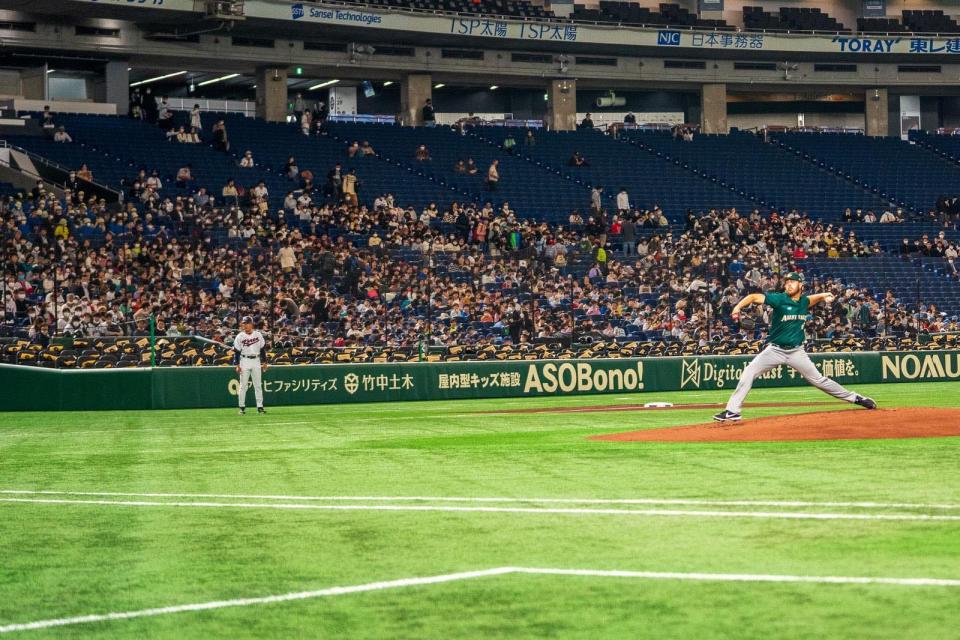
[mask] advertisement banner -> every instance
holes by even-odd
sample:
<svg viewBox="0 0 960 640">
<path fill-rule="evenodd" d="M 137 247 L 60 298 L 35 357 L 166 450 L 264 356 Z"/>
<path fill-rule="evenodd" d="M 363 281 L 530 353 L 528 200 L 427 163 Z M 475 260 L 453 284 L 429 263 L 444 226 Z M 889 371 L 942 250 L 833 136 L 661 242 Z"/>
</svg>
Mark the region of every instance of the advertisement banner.
<svg viewBox="0 0 960 640">
<path fill-rule="evenodd" d="M 939 351 L 937 352 L 900 353 L 886 353 L 880 354 L 880 382 L 939 381 L 950 381 L 960 379 L 960 353 Z"/>
<path fill-rule="evenodd" d="M 779 34 L 740 32 L 659 29 L 596 24 L 577 24 L 554 21 L 518 20 L 495 16 L 474 15 L 468 16 L 405 11 L 379 7 L 372 9 L 333 4 L 268 0 L 245 0 L 244 15 L 250 20 L 263 19 L 323 26 L 348 27 L 429 35 L 459 36 L 481 45 L 483 40 L 574 43 L 628 47 L 669 47 L 700 51 L 723 50 L 764 53 L 838 53 L 864 55 L 960 55 L 960 37 L 875 36 L 859 37 L 853 35 Z M 71 0 L 79 2 L 180 11 L 196 11 L 193 0 Z M 700 0 L 700 6 L 706 7 L 717 0 Z"/>
<path fill-rule="evenodd" d="M 698 0 L 698 12 L 711 11 L 723 11 L 724 7 L 724 3 L 723 0 Z"/>
<path fill-rule="evenodd" d="M 699 390 L 733 390 L 752 355 L 629 359 L 311 365 L 271 367 L 264 376 L 264 393 L 267 406 L 496 398 Z M 0 365 L 0 384 L 6 391 L 0 399 L 0 410 L 163 409 L 237 406 L 239 383 L 232 367 L 187 367 L 63 371 L 26 366 Z M 819 372 L 845 385 L 960 380 L 960 352 L 954 351 L 810 354 Z M 804 386 L 807 382 L 792 368 L 782 365 L 761 376 L 754 387 Z M 247 402 L 253 404 L 252 390 Z"/>
</svg>

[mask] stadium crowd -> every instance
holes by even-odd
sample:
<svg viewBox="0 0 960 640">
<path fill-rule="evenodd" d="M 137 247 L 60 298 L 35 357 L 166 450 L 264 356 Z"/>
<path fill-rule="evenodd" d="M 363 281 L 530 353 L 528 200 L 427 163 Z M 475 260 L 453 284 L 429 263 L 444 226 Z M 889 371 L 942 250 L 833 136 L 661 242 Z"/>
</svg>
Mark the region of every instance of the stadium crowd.
<svg viewBox="0 0 960 640">
<path fill-rule="evenodd" d="M 147 334 L 153 315 L 157 334 L 168 336 L 201 335 L 224 341 L 236 330 L 238 317 L 253 313 L 277 344 L 345 347 L 361 345 L 408 347 L 424 342 L 436 346 L 562 341 L 647 340 L 697 344 L 703 350 L 763 337 L 767 311 L 740 326 L 729 321 L 729 311 L 744 294 L 778 288 L 778 274 L 803 269 L 806 258 L 866 258 L 883 252 L 878 244 L 867 245 L 843 225 L 903 222 L 903 211 L 870 212 L 847 208 L 832 225 L 799 212 L 716 210 L 687 213 L 682 223 L 672 225 L 660 207 L 636 208 L 623 188 L 615 195 L 611 212 L 605 209 L 602 186 L 593 187 L 587 209 L 570 211 L 563 226 L 525 218 L 505 201 L 432 203 L 418 211 L 383 193 L 361 205 L 361 176 L 337 162 L 320 181 L 291 156 L 279 171 L 290 183 L 285 194 L 271 194 L 249 169 L 261 170 L 250 149 L 236 155 L 239 173 L 214 194 L 200 185 L 189 163 L 167 178 L 144 166 L 126 180 L 125 204 L 112 206 L 85 193 L 86 165 L 70 175 L 62 198 L 45 191 L 41 182 L 31 193 L 8 197 L 0 210 L 0 237 L 4 247 L 3 289 L 4 330 L 44 343 L 53 335 L 93 337 Z M 835 303 L 818 308 L 807 325 L 809 336 L 828 339 L 960 330 L 956 318 L 947 319 L 932 306 L 919 312 L 893 296 L 831 280 L 809 282 L 809 289 L 834 291 Z M 165 101 L 137 95 L 132 114 L 167 128 L 179 142 L 197 142 L 203 129 L 198 106 L 180 128 Z M 939 237 L 904 238 L 896 254 L 944 258 L 955 279 L 958 248 L 941 233 Z M 309 110 L 304 103 L 297 124 L 311 114 L 304 132 L 321 131 L 326 119 L 323 104 Z M 230 138 L 223 119 L 205 136 L 220 151 L 230 153 Z M 377 154 L 368 141 L 353 141 L 344 148 L 346 157 Z M 419 144 L 413 157 L 428 163 L 430 150 Z M 582 166 L 588 162 L 578 151 L 569 162 Z M 463 171 L 479 172 L 470 158 Z M 531 131 L 523 144 L 536 144 Z"/>
<path fill-rule="evenodd" d="M 753 331 L 730 323 L 729 310 L 745 293 L 777 288 L 779 273 L 803 267 L 803 259 L 813 256 L 866 258 L 880 251 L 838 225 L 825 224 L 798 213 L 722 210 L 688 213 L 684 225 L 664 226 L 659 208 L 625 210 L 611 216 L 601 208 L 571 213 L 565 226 L 523 219 L 505 203 L 430 205 L 417 212 L 384 193 L 368 208 L 342 192 L 331 199 L 301 185 L 285 196 L 283 209 L 271 210 L 262 184 L 213 197 L 200 188 L 187 195 L 161 197 L 164 188 L 155 174 L 142 171 L 131 182 L 131 201 L 113 209 L 72 184 L 62 199 L 43 191 L 5 200 L 0 216 L 4 261 L 4 317 L 39 342 L 52 336 L 144 335 L 154 314 L 158 334 L 172 336 L 196 334 L 222 340 L 235 331 L 238 317 L 253 312 L 278 344 L 412 346 L 425 339 L 434 345 L 514 343 L 543 340 L 639 339 L 696 342 L 707 350 L 714 343 L 763 337 L 764 316 Z M 830 338 L 960 328 L 931 309 L 919 318 L 889 294 L 877 300 L 872 291 L 829 280 L 809 283 L 812 289 L 832 289 L 838 296 L 832 307 L 818 309 L 807 328 L 812 336 Z M 956 255 L 956 247 L 942 238 L 906 241 L 904 251 Z"/>
</svg>

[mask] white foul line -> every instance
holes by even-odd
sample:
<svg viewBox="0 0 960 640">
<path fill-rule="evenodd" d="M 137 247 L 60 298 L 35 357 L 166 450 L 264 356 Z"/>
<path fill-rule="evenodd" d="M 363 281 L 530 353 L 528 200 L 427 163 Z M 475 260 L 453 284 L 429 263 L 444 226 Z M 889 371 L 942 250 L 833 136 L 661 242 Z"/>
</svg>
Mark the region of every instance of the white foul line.
<svg viewBox="0 0 960 640">
<path fill-rule="evenodd" d="M 414 586 L 437 584 L 498 575 L 515 574 L 595 577 L 722 582 L 733 582 L 884 585 L 915 587 L 960 587 L 960 579 L 808 576 L 744 574 L 660 572 L 636 571 L 500 567 L 486 570 L 411 578 L 275 595 L 171 606 L 130 611 L 51 619 L 0 626 L 0 634 L 80 624 L 147 617 L 186 612 L 268 604 Z"/>
<path fill-rule="evenodd" d="M 769 575 L 757 574 L 689 573 L 609 570 L 588 570 L 537 568 L 514 568 L 512 573 L 543 575 L 556 575 L 635 578 L 673 580 L 735 582 L 811 583 L 824 584 L 877 584 L 903 586 L 927 586 L 960 587 L 959 579 L 863 577 L 820 576 Z"/>
<path fill-rule="evenodd" d="M 629 499 L 479 497 L 380 496 L 312 496 L 233 494 L 109 492 L 38 490 L 9 490 L 0 490 L 0 494 L 17 495 L 53 495 L 76 496 L 159 498 L 189 498 L 240 499 L 289 501 L 356 502 L 431 502 L 582 504 L 654 505 L 775 507 L 782 508 L 871 508 L 942 509 L 949 510 L 960 509 L 960 504 L 885 503 L 877 502 L 834 502 L 742 500 L 680 499 L 643 498 Z"/>
<path fill-rule="evenodd" d="M 232 508 L 247 509 L 350 511 L 435 512 L 466 512 L 530 514 L 642 516 L 695 517 L 788 519 L 807 520 L 935 521 L 960 521 L 960 515 L 890 514 L 853 514 L 831 513 L 727 511 L 712 511 L 657 509 L 594 509 L 572 508 L 498 507 L 472 507 L 417 505 L 346 505 L 342 504 L 328 505 L 293 503 L 252 503 L 135 501 L 103 500 L 79 500 L 44 498 L 0 498 L 0 503 L 17 503 L 138 507 Z"/>
<path fill-rule="evenodd" d="M 334 587 L 320 590 L 289 593 L 286 594 L 181 605 L 122 612 L 115 612 L 45 620 L 0 626 L 0 633 L 6 633 L 94 622 L 154 616 L 174 613 L 256 605 L 308 599 L 412 586 L 434 584 L 482 577 L 513 572 L 513 568 L 505 567 L 480 571 L 456 573 L 427 577 L 411 578 L 343 587 Z"/>
</svg>

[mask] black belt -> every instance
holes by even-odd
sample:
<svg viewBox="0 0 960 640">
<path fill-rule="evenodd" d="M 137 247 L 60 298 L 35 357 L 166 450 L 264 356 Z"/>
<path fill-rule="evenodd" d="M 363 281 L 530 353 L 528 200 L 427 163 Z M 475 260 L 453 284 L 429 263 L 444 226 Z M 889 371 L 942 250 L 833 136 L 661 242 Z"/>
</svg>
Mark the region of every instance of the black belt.
<svg viewBox="0 0 960 640">
<path fill-rule="evenodd" d="M 242 355 L 243 358 L 253 359 L 257 359 L 260 357 L 257 355 Z"/>
</svg>

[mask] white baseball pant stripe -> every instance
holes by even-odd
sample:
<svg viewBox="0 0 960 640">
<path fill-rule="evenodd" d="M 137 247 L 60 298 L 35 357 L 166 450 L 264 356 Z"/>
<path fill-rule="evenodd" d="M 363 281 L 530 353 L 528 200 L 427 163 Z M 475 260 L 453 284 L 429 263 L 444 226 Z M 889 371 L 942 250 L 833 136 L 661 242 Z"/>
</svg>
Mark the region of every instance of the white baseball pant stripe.
<svg viewBox="0 0 960 640">
<path fill-rule="evenodd" d="M 240 376 L 239 380 L 240 384 L 238 392 L 239 407 L 244 409 L 246 396 L 249 389 L 251 377 L 254 389 L 257 408 L 263 406 L 263 395 L 260 360 L 256 359 L 240 357 Z"/>
<path fill-rule="evenodd" d="M 743 371 L 736 389 L 727 403 L 726 410 L 733 413 L 740 413 L 743 403 L 751 389 L 755 379 L 784 363 L 794 369 L 809 383 L 828 394 L 842 400 L 853 403 L 858 396 L 855 392 L 849 391 L 835 381 L 819 372 L 802 347 L 786 349 L 770 344 L 753 359 Z"/>
</svg>

